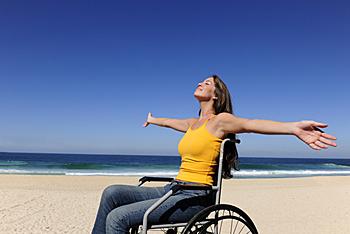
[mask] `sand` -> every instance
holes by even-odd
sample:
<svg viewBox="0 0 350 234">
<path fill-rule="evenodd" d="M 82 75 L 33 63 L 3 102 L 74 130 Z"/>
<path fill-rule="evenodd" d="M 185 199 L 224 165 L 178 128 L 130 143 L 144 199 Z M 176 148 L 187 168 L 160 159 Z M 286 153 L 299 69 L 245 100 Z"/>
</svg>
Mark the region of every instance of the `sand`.
<svg viewBox="0 0 350 234">
<path fill-rule="evenodd" d="M 236 179 L 224 181 L 222 203 L 228 203 L 237 206 L 246 211 L 254 221 L 260 233 L 272 234 L 277 233 L 290 234 L 294 233 L 303 234 L 321 233 L 334 234 L 345 234 L 350 233 L 350 177 L 335 177 L 326 177 L 290 178 L 276 179 Z M 0 175 L 0 233 L 90 233 L 92 228 L 98 206 L 101 193 L 104 187 L 111 184 L 138 184 L 138 177 L 80 176 L 16 175 Z"/>
</svg>

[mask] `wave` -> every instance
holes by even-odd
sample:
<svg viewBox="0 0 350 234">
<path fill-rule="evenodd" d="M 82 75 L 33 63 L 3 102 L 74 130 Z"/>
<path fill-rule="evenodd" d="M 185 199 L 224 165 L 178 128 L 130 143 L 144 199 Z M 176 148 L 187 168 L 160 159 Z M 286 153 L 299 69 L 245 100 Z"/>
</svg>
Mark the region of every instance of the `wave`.
<svg viewBox="0 0 350 234">
<path fill-rule="evenodd" d="M 240 167 L 243 170 L 266 170 L 270 171 L 277 170 L 292 170 L 290 171 L 297 170 L 301 170 L 299 169 L 305 170 L 309 170 L 307 169 L 314 170 L 318 170 L 316 169 L 324 170 L 341 169 L 339 170 L 346 169 L 350 169 L 350 165 L 339 164 L 333 163 L 321 163 L 305 164 L 299 163 L 301 164 L 292 163 L 294 164 L 281 164 L 283 163 L 277 164 L 256 164 L 244 163 L 246 164 L 241 164 Z"/>
<path fill-rule="evenodd" d="M 34 168 L 26 169 L 6 169 L 0 168 L 0 174 L 16 174 L 39 175 L 75 175 L 79 176 L 80 175 L 95 175 L 118 176 L 177 176 L 177 170 L 153 170 L 149 169 L 143 170 L 134 169 L 114 170 L 77 170 L 53 169 L 55 170 Z"/>
<path fill-rule="evenodd" d="M 7 166 L 5 167 L 12 166 L 20 166 L 27 165 L 28 163 L 24 161 L 13 161 L 7 160 L 9 161 L 0 161 L 0 166 Z"/>
<path fill-rule="evenodd" d="M 323 165 L 323 166 L 331 168 L 337 168 L 341 169 L 348 168 L 350 169 L 350 165 L 346 165 L 331 163 L 325 163 L 321 165 Z"/>
<path fill-rule="evenodd" d="M 243 170 L 241 171 L 237 171 L 233 172 L 233 176 L 236 178 L 267 178 L 286 177 L 297 177 L 318 176 L 322 176 L 343 175 L 350 175 L 350 170 Z"/>
<path fill-rule="evenodd" d="M 113 170 L 117 171 L 124 170 L 174 170 L 178 169 L 178 165 L 172 165 L 152 164 L 152 165 L 137 163 L 125 163 L 111 164 L 89 163 L 84 162 L 80 163 L 73 163 L 51 162 L 36 162 L 14 161 L 0 161 L 0 169 L 9 169 L 28 170 L 32 171 L 33 170 L 41 170 L 39 171 L 45 170 L 49 171 L 56 170 L 61 170 L 65 171 L 74 170 L 103 170 L 101 171 L 109 170 Z"/>
<path fill-rule="evenodd" d="M 146 176 L 168 176 L 175 177 L 177 174 L 177 172 L 161 171 L 157 172 L 152 172 L 144 173 L 140 172 L 136 173 L 126 173 L 108 172 L 97 172 L 93 173 L 89 172 L 69 172 L 65 174 L 67 175 L 73 175 L 77 176 L 86 175 L 90 175 L 113 176 L 141 176 L 139 177 Z"/>
<path fill-rule="evenodd" d="M 85 176 L 150 176 L 177 176 L 177 170 L 131 170 L 117 171 L 109 170 L 111 171 L 95 170 L 35 170 L 13 169 L 0 169 L 0 174 L 19 174 L 42 175 L 62 175 Z M 322 176 L 344 175 L 350 175 L 350 170 L 243 170 L 239 171 L 233 171 L 233 178 L 272 178 L 295 177 Z"/>
<path fill-rule="evenodd" d="M 177 170 L 179 165 L 148 164 L 136 163 L 107 164 L 89 163 L 66 163 L 62 164 L 48 163 L 44 163 L 38 166 L 45 168 L 55 169 L 72 170 L 117 170 L 115 171 L 124 170 L 168 170 L 166 169 Z M 341 170 L 346 169 L 350 169 L 350 166 L 346 165 L 342 165 L 333 163 L 325 163 L 323 164 L 273 164 L 275 165 L 267 164 L 241 164 L 240 167 L 242 170 L 271 171 L 289 171 L 312 170 L 334 170 L 339 169 Z"/>
<path fill-rule="evenodd" d="M 13 169 L 0 169 L 0 174 L 18 174 L 33 175 L 31 174 L 40 175 L 65 175 L 65 172 L 61 171 L 49 171 L 31 170 Z"/>
<path fill-rule="evenodd" d="M 84 169 L 105 169 L 114 167 L 111 165 L 102 164 L 88 163 L 87 163 L 67 163 L 65 164 L 59 167 L 61 167 L 67 169 Z"/>
</svg>

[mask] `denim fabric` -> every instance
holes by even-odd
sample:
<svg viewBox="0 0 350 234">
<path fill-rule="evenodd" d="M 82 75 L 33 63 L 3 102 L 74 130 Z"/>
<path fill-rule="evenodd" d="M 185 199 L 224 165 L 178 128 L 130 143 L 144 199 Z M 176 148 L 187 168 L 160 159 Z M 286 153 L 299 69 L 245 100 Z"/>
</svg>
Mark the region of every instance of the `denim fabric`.
<svg viewBox="0 0 350 234">
<path fill-rule="evenodd" d="M 145 187 L 122 185 L 112 185 L 107 187 L 102 194 L 99 208 L 97 213 L 96 220 L 92 232 L 94 234 L 112 233 L 117 234 L 122 234 L 129 233 L 130 228 L 135 226 L 142 225 L 143 216 L 147 209 L 170 190 L 175 184 L 191 184 L 193 183 L 174 181 L 162 187 Z M 186 191 L 179 191 L 167 200 L 150 214 L 148 218 L 148 223 L 151 224 L 186 222 L 190 220 L 194 215 L 204 208 L 212 204 L 213 200 L 210 192 L 201 190 L 188 190 Z"/>
</svg>

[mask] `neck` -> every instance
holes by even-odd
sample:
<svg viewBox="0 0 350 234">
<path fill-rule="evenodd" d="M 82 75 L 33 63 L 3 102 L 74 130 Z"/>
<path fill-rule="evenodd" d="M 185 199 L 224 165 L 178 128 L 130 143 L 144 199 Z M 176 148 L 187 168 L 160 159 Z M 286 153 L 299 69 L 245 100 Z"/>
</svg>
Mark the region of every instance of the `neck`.
<svg viewBox="0 0 350 234">
<path fill-rule="evenodd" d="M 205 119 L 213 115 L 215 115 L 215 111 L 213 107 L 213 103 L 211 102 L 202 102 L 200 103 L 201 111 L 200 118 L 198 119 Z"/>
</svg>

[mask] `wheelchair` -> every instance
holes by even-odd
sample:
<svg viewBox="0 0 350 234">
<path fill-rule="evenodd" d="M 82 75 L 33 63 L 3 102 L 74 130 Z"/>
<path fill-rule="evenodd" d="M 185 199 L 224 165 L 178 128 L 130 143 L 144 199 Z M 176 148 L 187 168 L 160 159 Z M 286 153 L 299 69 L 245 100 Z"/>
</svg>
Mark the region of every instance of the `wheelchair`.
<svg viewBox="0 0 350 234">
<path fill-rule="evenodd" d="M 257 229 L 250 217 L 242 210 L 235 206 L 227 204 L 220 204 L 221 189 L 222 183 L 222 168 L 224 151 L 224 147 L 228 142 L 233 143 L 239 143 L 239 139 L 235 142 L 229 139 L 225 139 L 221 142 L 218 166 L 218 172 L 215 186 L 195 185 L 182 185 L 180 184 L 176 185 L 167 193 L 151 206 L 145 213 L 143 217 L 143 224 L 139 227 L 133 227 L 131 230 L 131 234 L 147 234 L 148 230 L 158 229 L 162 230 L 167 234 L 174 234 L 178 233 L 187 234 L 220 234 L 218 233 L 226 234 L 245 233 L 258 234 Z M 215 204 L 204 209 L 198 213 L 186 223 L 175 223 L 163 224 L 149 225 L 147 220 L 150 213 L 171 196 L 180 190 L 206 190 L 213 191 L 215 196 Z M 147 182 L 169 182 L 173 181 L 173 178 L 163 177 L 150 177 L 146 176 L 139 179 L 139 186 L 141 186 Z"/>
</svg>

